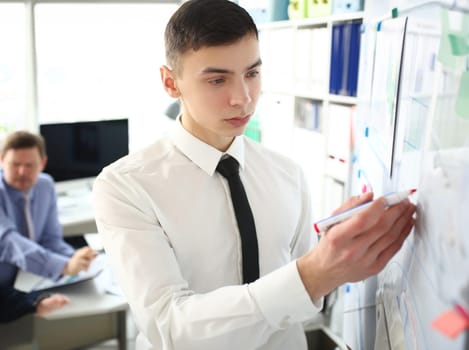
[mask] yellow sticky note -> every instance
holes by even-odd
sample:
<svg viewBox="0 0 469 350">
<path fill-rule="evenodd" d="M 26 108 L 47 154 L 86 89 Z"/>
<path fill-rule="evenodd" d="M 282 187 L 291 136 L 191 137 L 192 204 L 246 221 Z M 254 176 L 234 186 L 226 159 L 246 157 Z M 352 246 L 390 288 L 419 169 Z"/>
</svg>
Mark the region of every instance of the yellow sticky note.
<svg viewBox="0 0 469 350">
<path fill-rule="evenodd" d="M 445 312 L 436 318 L 432 323 L 432 327 L 436 329 L 442 333 L 450 338 L 454 338 L 464 331 L 469 328 L 469 321 L 460 313 L 455 310 L 450 310 Z"/>
</svg>

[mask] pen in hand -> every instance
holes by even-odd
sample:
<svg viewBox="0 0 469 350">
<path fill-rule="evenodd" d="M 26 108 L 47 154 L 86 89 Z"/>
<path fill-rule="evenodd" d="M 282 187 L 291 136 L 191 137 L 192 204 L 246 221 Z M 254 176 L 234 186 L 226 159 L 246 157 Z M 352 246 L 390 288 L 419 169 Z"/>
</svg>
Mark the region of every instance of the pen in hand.
<svg viewBox="0 0 469 350">
<path fill-rule="evenodd" d="M 354 215 L 362 211 L 372 204 L 373 201 L 371 201 L 355 207 L 338 213 L 327 218 L 321 220 L 315 223 L 314 226 L 315 231 L 319 234 L 325 232 L 333 226 L 350 218 Z M 390 193 L 384 196 L 388 207 L 396 204 L 400 202 L 406 198 L 410 195 L 416 192 L 416 189 L 412 189 L 403 191 Z"/>
</svg>

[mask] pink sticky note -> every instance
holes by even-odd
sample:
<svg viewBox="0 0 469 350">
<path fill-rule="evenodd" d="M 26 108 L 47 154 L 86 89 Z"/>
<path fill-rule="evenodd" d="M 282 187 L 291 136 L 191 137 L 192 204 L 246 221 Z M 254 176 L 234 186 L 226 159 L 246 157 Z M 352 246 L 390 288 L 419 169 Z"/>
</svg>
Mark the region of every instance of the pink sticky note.
<svg viewBox="0 0 469 350">
<path fill-rule="evenodd" d="M 450 310 L 443 313 L 435 319 L 433 320 L 432 325 L 433 327 L 445 335 L 451 338 L 457 337 L 460 333 L 469 328 L 469 320 L 465 317 L 459 312 L 455 310 Z"/>
</svg>

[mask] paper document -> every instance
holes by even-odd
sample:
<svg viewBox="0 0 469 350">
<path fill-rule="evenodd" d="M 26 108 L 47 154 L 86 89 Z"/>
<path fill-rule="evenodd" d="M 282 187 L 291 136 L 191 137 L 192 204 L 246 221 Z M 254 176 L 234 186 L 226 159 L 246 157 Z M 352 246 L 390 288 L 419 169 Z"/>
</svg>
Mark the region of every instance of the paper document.
<svg viewBox="0 0 469 350">
<path fill-rule="evenodd" d="M 76 283 L 83 281 L 89 280 L 95 277 L 102 272 L 106 265 L 106 260 L 104 254 L 99 254 L 92 262 L 88 270 L 86 271 L 82 271 L 75 275 L 70 275 L 64 276 L 57 280 L 52 280 L 47 278 L 39 277 L 33 282 L 28 289 L 31 291 L 35 291 L 55 288 Z"/>
</svg>

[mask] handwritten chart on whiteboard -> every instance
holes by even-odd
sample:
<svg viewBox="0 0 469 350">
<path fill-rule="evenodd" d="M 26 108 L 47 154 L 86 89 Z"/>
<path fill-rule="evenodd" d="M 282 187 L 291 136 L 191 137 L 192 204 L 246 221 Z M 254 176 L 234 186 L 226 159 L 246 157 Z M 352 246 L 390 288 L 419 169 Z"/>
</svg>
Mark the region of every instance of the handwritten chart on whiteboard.
<svg viewBox="0 0 469 350">
<path fill-rule="evenodd" d="M 371 97 L 371 111 L 369 119 L 369 138 L 373 148 L 378 158 L 382 161 L 387 173 L 391 174 L 392 170 L 393 152 L 395 125 L 397 106 L 398 89 L 400 78 L 403 47 L 403 41 L 406 25 L 406 17 L 382 22 L 379 26 L 376 36 L 376 40 L 375 61 L 373 77 Z"/>
<path fill-rule="evenodd" d="M 382 305 L 377 308 L 377 330 L 375 347 L 381 349 L 435 349 L 464 350 L 467 345 L 467 331 L 450 335 L 432 324 L 447 311 L 456 309 L 469 310 L 469 109 L 463 108 L 469 95 L 465 80 L 469 70 L 469 45 L 466 53 L 463 46 L 457 44 L 458 38 L 469 38 L 469 15 L 444 10 L 440 15 L 440 7 L 431 21 L 413 20 L 409 17 L 402 62 L 404 68 L 401 81 L 400 107 L 397 112 L 396 153 L 393 165 L 396 176 L 393 180 L 393 187 L 400 188 L 418 187 L 418 195 L 416 199 L 418 209 L 417 222 L 415 229 L 398 254 L 378 277 L 377 303 Z M 448 24 L 459 23 L 459 27 L 451 29 Z M 442 21 L 434 20 L 441 15 Z M 450 44 L 442 43 L 449 38 Z"/>
</svg>

